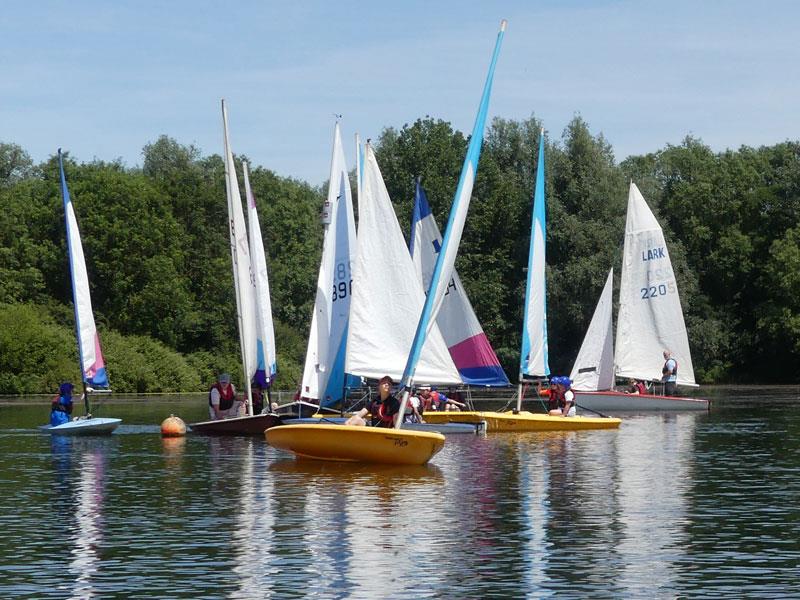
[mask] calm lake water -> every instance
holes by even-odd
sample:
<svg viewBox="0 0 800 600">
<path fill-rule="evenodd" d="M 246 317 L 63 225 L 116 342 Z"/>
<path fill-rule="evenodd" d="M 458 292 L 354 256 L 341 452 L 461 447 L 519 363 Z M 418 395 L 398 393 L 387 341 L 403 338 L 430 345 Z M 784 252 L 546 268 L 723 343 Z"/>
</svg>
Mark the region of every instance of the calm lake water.
<svg viewBox="0 0 800 600">
<path fill-rule="evenodd" d="M 300 598 L 658 597 L 759 598 L 800 597 L 800 391 L 785 388 L 705 390 L 715 403 L 710 413 L 629 415 L 618 431 L 530 434 L 453 435 L 428 467 L 405 468 L 302 462 L 269 447 L 262 438 L 160 438 L 158 424 L 171 412 L 198 421 L 207 413 L 203 399 L 129 401 L 105 404 L 96 415 L 123 417 L 124 423 L 111 437 L 61 438 L 38 433 L 34 427 L 45 422 L 48 410 L 41 397 L 33 404 L 0 403 L 0 597 Z"/>
</svg>

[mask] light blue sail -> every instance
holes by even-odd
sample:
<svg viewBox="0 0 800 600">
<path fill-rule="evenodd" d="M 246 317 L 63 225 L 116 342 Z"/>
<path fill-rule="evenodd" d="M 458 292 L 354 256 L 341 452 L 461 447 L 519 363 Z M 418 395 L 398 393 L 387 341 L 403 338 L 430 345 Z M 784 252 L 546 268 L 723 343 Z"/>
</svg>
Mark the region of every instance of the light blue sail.
<svg viewBox="0 0 800 600">
<path fill-rule="evenodd" d="M 549 375 L 546 297 L 545 264 L 545 252 L 546 230 L 544 173 L 545 169 L 544 136 L 543 130 L 540 135 L 539 151 L 534 194 L 526 287 L 522 336 L 520 371 L 520 382 L 524 376 L 544 377 Z"/>
<path fill-rule="evenodd" d="M 473 186 L 478 166 L 494 73 L 507 23 L 503 19 L 498 33 L 489 69 L 467 152 L 442 243 L 442 248 L 438 256 L 428 291 L 407 362 L 405 367 L 401 384 L 403 388 L 409 388 L 412 384 L 417 364 L 428 333 L 435 323 L 436 316 L 453 273 L 455 260 L 468 210 Z"/>
</svg>

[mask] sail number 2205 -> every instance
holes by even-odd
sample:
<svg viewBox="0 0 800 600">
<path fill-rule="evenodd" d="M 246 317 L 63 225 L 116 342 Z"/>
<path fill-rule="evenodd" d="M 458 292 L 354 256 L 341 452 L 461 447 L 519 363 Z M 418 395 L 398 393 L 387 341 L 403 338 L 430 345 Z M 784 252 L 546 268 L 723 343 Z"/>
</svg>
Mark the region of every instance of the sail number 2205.
<svg viewBox="0 0 800 600">
<path fill-rule="evenodd" d="M 641 299 L 650 299 L 659 296 L 663 296 L 669 293 L 674 293 L 676 290 L 675 281 L 670 281 L 665 284 L 653 285 L 646 287 L 640 288 Z"/>
</svg>

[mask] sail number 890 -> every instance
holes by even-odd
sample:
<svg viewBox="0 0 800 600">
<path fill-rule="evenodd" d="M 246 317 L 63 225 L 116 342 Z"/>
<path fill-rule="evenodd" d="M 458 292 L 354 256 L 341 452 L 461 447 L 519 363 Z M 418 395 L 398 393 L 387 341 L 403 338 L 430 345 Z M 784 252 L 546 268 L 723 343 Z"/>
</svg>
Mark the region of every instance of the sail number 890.
<svg viewBox="0 0 800 600">
<path fill-rule="evenodd" d="M 675 292 L 675 285 L 673 281 L 671 281 L 666 284 L 662 284 L 640 288 L 641 299 L 650 299 L 659 296 L 663 296 L 669 293 Z"/>
<path fill-rule="evenodd" d="M 333 290 L 332 301 L 336 301 L 339 299 L 343 299 L 352 293 L 352 278 L 349 282 L 341 281 L 333 285 Z"/>
</svg>

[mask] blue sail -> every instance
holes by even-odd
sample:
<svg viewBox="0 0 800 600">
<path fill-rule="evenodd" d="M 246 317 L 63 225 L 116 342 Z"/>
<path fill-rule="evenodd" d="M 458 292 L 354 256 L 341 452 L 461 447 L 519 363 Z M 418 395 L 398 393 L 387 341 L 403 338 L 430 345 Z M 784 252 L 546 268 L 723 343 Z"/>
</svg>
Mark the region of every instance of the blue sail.
<svg viewBox="0 0 800 600">
<path fill-rule="evenodd" d="M 467 152 L 452 206 L 441 249 L 438 256 L 426 298 L 402 378 L 402 387 L 407 389 L 411 385 L 426 337 L 435 320 L 454 270 L 454 264 L 468 209 L 474 181 L 477 171 L 495 68 L 506 27 L 506 21 L 502 20 L 496 41 L 487 77 Z"/>
<path fill-rule="evenodd" d="M 544 377 L 550 374 L 548 355 L 545 264 L 546 229 L 544 173 L 545 169 L 544 136 L 543 130 L 540 135 L 539 152 L 534 195 L 524 311 L 520 369 L 520 381 L 525 376 Z"/>
</svg>

